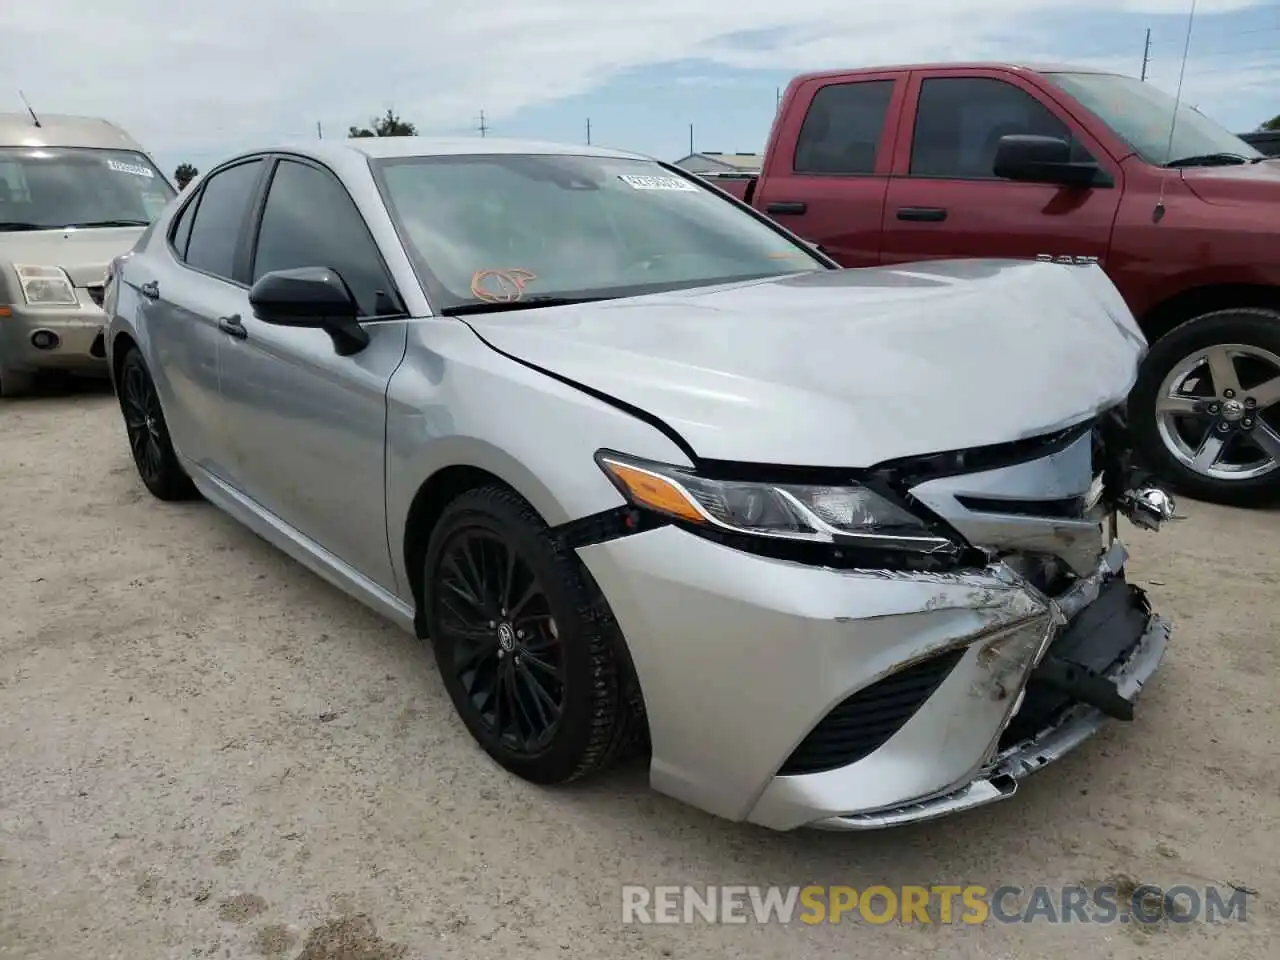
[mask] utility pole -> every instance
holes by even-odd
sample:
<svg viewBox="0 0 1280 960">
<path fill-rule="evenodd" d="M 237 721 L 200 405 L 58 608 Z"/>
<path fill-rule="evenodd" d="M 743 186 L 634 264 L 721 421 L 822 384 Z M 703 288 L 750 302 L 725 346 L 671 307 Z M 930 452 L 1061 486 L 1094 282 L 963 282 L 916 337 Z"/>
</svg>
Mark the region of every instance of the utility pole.
<svg viewBox="0 0 1280 960">
<path fill-rule="evenodd" d="M 1147 27 L 1144 48 L 1144 52 L 1140 79 L 1145 82 L 1147 75 L 1148 67 L 1150 60 L 1149 54 L 1151 42 L 1151 30 Z"/>
<path fill-rule="evenodd" d="M 318 139 L 323 139 L 322 123 L 318 120 L 316 124 L 317 135 Z"/>
<path fill-rule="evenodd" d="M 781 89 L 779 86 L 776 90 L 776 97 L 775 114 L 780 111 L 781 99 Z"/>
<path fill-rule="evenodd" d="M 592 142 L 591 137 L 591 133 L 592 127 L 590 118 L 586 118 L 586 144 L 590 146 Z"/>
<path fill-rule="evenodd" d="M 689 152 L 692 156 L 694 152 L 694 126 L 691 122 L 689 126 Z"/>
<path fill-rule="evenodd" d="M 489 127 L 486 123 L 484 112 L 482 108 L 479 115 L 479 131 L 482 138 L 485 137 Z"/>
</svg>

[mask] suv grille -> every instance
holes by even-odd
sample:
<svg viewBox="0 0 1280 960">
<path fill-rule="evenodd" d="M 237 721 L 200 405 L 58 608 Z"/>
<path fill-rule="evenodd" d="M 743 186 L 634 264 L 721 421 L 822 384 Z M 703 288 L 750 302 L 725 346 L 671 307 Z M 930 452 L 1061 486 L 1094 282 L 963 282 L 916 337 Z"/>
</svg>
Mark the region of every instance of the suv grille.
<svg viewBox="0 0 1280 960">
<path fill-rule="evenodd" d="M 802 775 L 832 770 L 863 759 L 885 743 L 904 726 L 949 675 L 967 651 L 962 646 L 934 656 L 879 680 L 842 701 L 808 734 L 779 770 L 779 775 Z"/>
</svg>

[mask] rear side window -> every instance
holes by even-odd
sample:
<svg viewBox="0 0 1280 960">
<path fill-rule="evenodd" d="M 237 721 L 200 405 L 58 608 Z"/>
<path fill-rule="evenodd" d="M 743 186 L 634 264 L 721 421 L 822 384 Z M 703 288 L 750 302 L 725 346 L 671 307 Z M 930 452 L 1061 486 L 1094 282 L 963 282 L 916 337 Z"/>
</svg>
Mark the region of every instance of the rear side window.
<svg viewBox="0 0 1280 960">
<path fill-rule="evenodd" d="M 1072 142 L 1077 159 L 1088 159 L 1087 151 L 1074 142 L 1070 130 L 1038 101 L 1018 87 L 998 79 L 975 77 L 926 78 L 921 85 L 910 158 L 910 174 L 916 176 L 961 179 L 994 179 L 993 168 L 998 141 L 1005 135 L 1024 134 L 1058 137 Z"/>
<path fill-rule="evenodd" d="M 815 95 L 804 120 L 797 144 L 794 166 L 795 173 L 850 175 L 869 175 L 874 173 L 879 147 L 882 141 L 894 80 L 869 80 L 859 82 L 832 84 L 824 87 Z"/>
<path fill-rule="evenodd" d="M 198 204 L 198 196 L 186 204 L 179 214 L 171 230 L 171 241 L 175 251 L 180 258 L 185 258 L 187 246 L 195 210 Z"/>
<path fill-rule="evenodd" d="M 185 251 L 186 262 L 189 266 L 229 280 L 234 277 L 235 255 L 248 208 L 261 168 L 262 160 L 253 160 L 217 172 L 204 182 Z"/>
</svg>

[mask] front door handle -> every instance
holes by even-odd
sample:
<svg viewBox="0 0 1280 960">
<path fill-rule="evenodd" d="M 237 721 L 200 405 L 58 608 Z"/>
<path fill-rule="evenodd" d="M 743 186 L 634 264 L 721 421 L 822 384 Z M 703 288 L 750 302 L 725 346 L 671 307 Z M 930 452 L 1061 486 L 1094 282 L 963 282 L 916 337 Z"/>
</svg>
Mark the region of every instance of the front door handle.
<svg viewBox="0 0 1280 960">
<path fill-rule="evenodd" d="M 904 207 L 897 210 L 897 219 L 903 221 L 926 222 L 941 222 L 946 220 L 947 212 L 946 208 L 926 207 Z"/>
<path fill-rule="evenodd" d="M 766 207 L 766 212 L 770 214 L 784 214 L 797 215 L 806 213 L 807 209 L 807 203 L 800 201 L 781 201 L 768 203 Z"/>
<path fill-rule="evenodd" d="M 140 285 L 139 290 L 142 296 L 150 300 L 157 300 L 160 296 L 158 283 L 154 281 L 149 281 Z"/>
<path fill-rule="evenodd" d="M 248 334 L 246 329 L 243 325 L 239 315 L 231 315 L 233 316 L 222 317 L 218 319 L 218 326 L 221 331 L 237 339 L 243 340 L 247 338 Z"/>
</svg>

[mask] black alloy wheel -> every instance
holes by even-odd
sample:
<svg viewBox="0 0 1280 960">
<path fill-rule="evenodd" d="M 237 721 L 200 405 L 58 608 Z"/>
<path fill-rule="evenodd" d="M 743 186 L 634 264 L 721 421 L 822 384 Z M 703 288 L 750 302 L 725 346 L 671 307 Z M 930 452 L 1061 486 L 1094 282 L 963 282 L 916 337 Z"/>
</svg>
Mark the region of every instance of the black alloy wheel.
<svg viewBox="0 0 1280 960">
<path fill-rule="evenodd" d="M 534 756 L 548 743 L 563 715 L 565 687 L 564 652 L 546 593 L 527 563 L 508 539 L 483 526 L 470 526 L 454 531 L 441 553 L 441 570 L 437 580 L 440 631 L 451 650 L 451 671 L 491 734 L 504 747 L 519 755 Z"/>
<path fill-rule="evenodd" d="M 641 741 L 639 698 L 623 665 L 625 646 L 611 614 L 577 557 L 549 529 L 530 505 L 508 488 L 496 485 L 467 491 L 447 505 L 433 529 L 424 559 L 422 592 L 426 624 L 445 687 L 469 732 L 498 764 L 528 781 L 545 784 L 567 782 L 606 768 Z"/>
<path fill-rule="evenodd" d="M 131 452 L 140 477 L 153 495 L 164 501 L 189 499 L 195 492 L 190 480 L 181 467 L 172 446 L 156 388 L 139 352 L 133 348 L 125 357 L 120 370 L 119 400 Z"/>
</svg>

